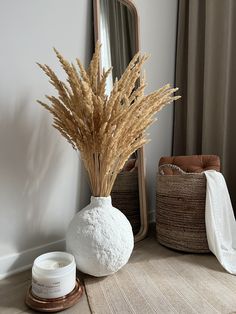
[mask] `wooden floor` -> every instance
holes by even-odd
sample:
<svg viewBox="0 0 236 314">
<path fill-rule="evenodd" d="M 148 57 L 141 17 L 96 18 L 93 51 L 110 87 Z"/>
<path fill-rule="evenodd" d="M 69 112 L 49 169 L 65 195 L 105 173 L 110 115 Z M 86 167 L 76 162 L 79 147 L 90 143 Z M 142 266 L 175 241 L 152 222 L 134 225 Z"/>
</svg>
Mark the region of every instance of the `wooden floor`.
<svg viewBox="0 0 236 314">
<path fill-rule="evenodd" d="M 137 244 L 129 263 L 120 271 L 116 275 L 105 278 L 102 281 L 91 277 L 87 277 L 86 281 L 88 285 L 87 290 L 90 300 L 89 306 L 87 296 L 85 292 L 80 302 L 73 307 L 62 313 L 77 313 L 86 314 L 91 313 L 90 306 L 96 311 L 92 312 L 97 314 L 112 313 L 117 313 L 121 314 L 134 313 L 142 314 L 151 313 L 184 313 L 188 314 L 193 313 L 236 313 L 236 277 L 226 273 L 221 267 L 213 255 L 195 255 L 176 252 L 160 246 L 152 236 Z M 29 270 L 0 281 L 0 314 L 29 313 L 37 313 L 27 308 L 24 302 L 26 292 L 31 280 L 31 275 Z M 132 307 L 132 311 L 120 311 L 121 308 L 125 308 L 125 304 L 122 305 L 122 297 L 118 298 L 119 292 L 117 287 L 119 280 L 124 293 L 124 298 Z M 143 288 L 146 283 L 144 294 L 137 298 L 140 283 Z M 103 309 L 99 311 L 98 302 L 100 304 L 104 303 Z M 150 310 L 143 312 L 141 308 L 145 309 L 151 306 L 153 311 Z M 112 308 L 107 306 L 109 299 L 112 304 Z M 108 310 L 116 307 L 119 311 Z M 147 307 L 143 307 L 146 301 Z M 99 291 L 103 290 L 103 294 Z M 102 301 L 102 294 L 104 298 Z"/>
<path fill-rule="evenodd" d="M 27 313 L 38 313 L 29 309 L 28 309 L 24 302 L 24 299 L 31 280 L 31 271 L 26 271 L 21 273 L 7 278 L 0 281 L 0 314 L 4 314 Z M 62 313 L 72 313 L 91 314 L 87 300 L 86 294 L 84 293 L 79 303 L 77 303 L 74 307 L 69 309 Z"/>
</svg>

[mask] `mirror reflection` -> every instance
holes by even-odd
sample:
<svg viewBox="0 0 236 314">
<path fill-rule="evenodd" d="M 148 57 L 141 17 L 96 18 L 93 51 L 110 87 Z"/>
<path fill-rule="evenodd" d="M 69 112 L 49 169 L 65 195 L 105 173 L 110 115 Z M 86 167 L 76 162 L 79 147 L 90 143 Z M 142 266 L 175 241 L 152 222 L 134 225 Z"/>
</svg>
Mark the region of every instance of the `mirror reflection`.
<svg viewBox="0 0 236 314">
<path fill-rule="evenodd" d="M 109 69 L 107 68 L 113 67 L 112 75 L 110 77 L 110 85 L 107 90 L 109 94 L 109 92 L 113 83 L 116 78 L 120 78 L 129 63 L 136 52 L 137 43 L 135 34 L 137 25 L 136 26 L 134 15 L 128 6 L 118 0 L 100 0 L 100 40 L 102 44 L 101 53 L 101 62 L 102 68 Z"/>
<path fill-rule="evenodd" d="M 132 11 L 125 1 L 117 0 L 99 0 L 99 16 L 98 20 L 99 34 L 99 38 L 102 45 L 101 50 L 101 70 L 105 69 L 106 70 L 111 67 L 113 68 L 112 75 L 110 75 L 106 88 L 107 94 L 109 95 L 114 82 L 116 78 L 119 79 L 138 49 L 137 36 L 137 20 L 133 10 Z M 129 220 L 132 226 L 134 234 L 137 234 L 140 230 L 140 206 L 139 183 L 138 153 L 136 151 L 130 158 L 121 172 L 118 176 L 113 188 L 112 195 L 113 205 L 121 210 Z"/>
</svg>

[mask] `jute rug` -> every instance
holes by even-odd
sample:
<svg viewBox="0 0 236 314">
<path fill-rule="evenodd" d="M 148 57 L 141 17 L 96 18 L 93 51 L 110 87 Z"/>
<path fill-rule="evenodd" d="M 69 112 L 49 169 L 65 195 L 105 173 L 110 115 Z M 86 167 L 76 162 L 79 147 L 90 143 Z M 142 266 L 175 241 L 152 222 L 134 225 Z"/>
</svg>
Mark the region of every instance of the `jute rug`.
<svg viewBox="0 0 236 314">
<path fill-rule="evenodd" d="M 111 276 L 99 279 L 92 277 L 85 279 L 86 290 L 90 306 L 92 313 L 101 314 L 108 314 L 117 313 L 122 314 L 135 313 L 139 314 L 160 313 L 184 313 L 188 314 L 195 313 L 236 313 L 236 277 L 225 272 L 214 256 L 209 254 L 205 255 L 182 254 L 165 248 L 159 245 L 155 239 L 148 238 L 137 244 L 129 262 L 122 270 Z"/>
</svg>

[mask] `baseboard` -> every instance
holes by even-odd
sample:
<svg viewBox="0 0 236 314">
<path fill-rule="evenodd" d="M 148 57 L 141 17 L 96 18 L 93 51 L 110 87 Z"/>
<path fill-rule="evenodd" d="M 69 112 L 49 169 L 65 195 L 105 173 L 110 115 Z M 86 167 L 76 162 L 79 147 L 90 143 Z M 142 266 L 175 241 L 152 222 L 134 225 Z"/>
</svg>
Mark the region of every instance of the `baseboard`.
<svg viewBox="0 0 236 314">
<path fill-rule="evenodd" d="M 25 270 L 30 269 L 35 258 L 40 255 L 47 252 L 52 251 L 64 251 L 65 249 L 65 239 L 61 239 L 63 240 L 60 240 L 43 245 L 36 247 L 17 253 L 1 257 L 0 258 L 0 280 L 9 276 Z"/>
</svg>

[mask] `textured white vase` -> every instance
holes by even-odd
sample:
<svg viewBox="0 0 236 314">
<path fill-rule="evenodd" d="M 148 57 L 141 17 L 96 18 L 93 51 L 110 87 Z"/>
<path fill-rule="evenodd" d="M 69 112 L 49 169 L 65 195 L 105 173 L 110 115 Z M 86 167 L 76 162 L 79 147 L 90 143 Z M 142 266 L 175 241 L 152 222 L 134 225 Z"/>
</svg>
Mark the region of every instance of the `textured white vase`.
<svg viewBox="0 0 236 314">
<path fill-rule="evenodd" d="M 117 209 L 112 206 L 110 195 L 109 197 L 91 197 L 91 203 L 76 214 L 69 226 L 66 236 L 66 242 L 67 250 L 74 255 L 78 269 L 83 272 L 97 277 L 104 276 L 114 273 L 117 271 L 127 263 L 132 252 L 134 244 L 134 239 L 131 225 L 126 217 Z"/>
</svg>

